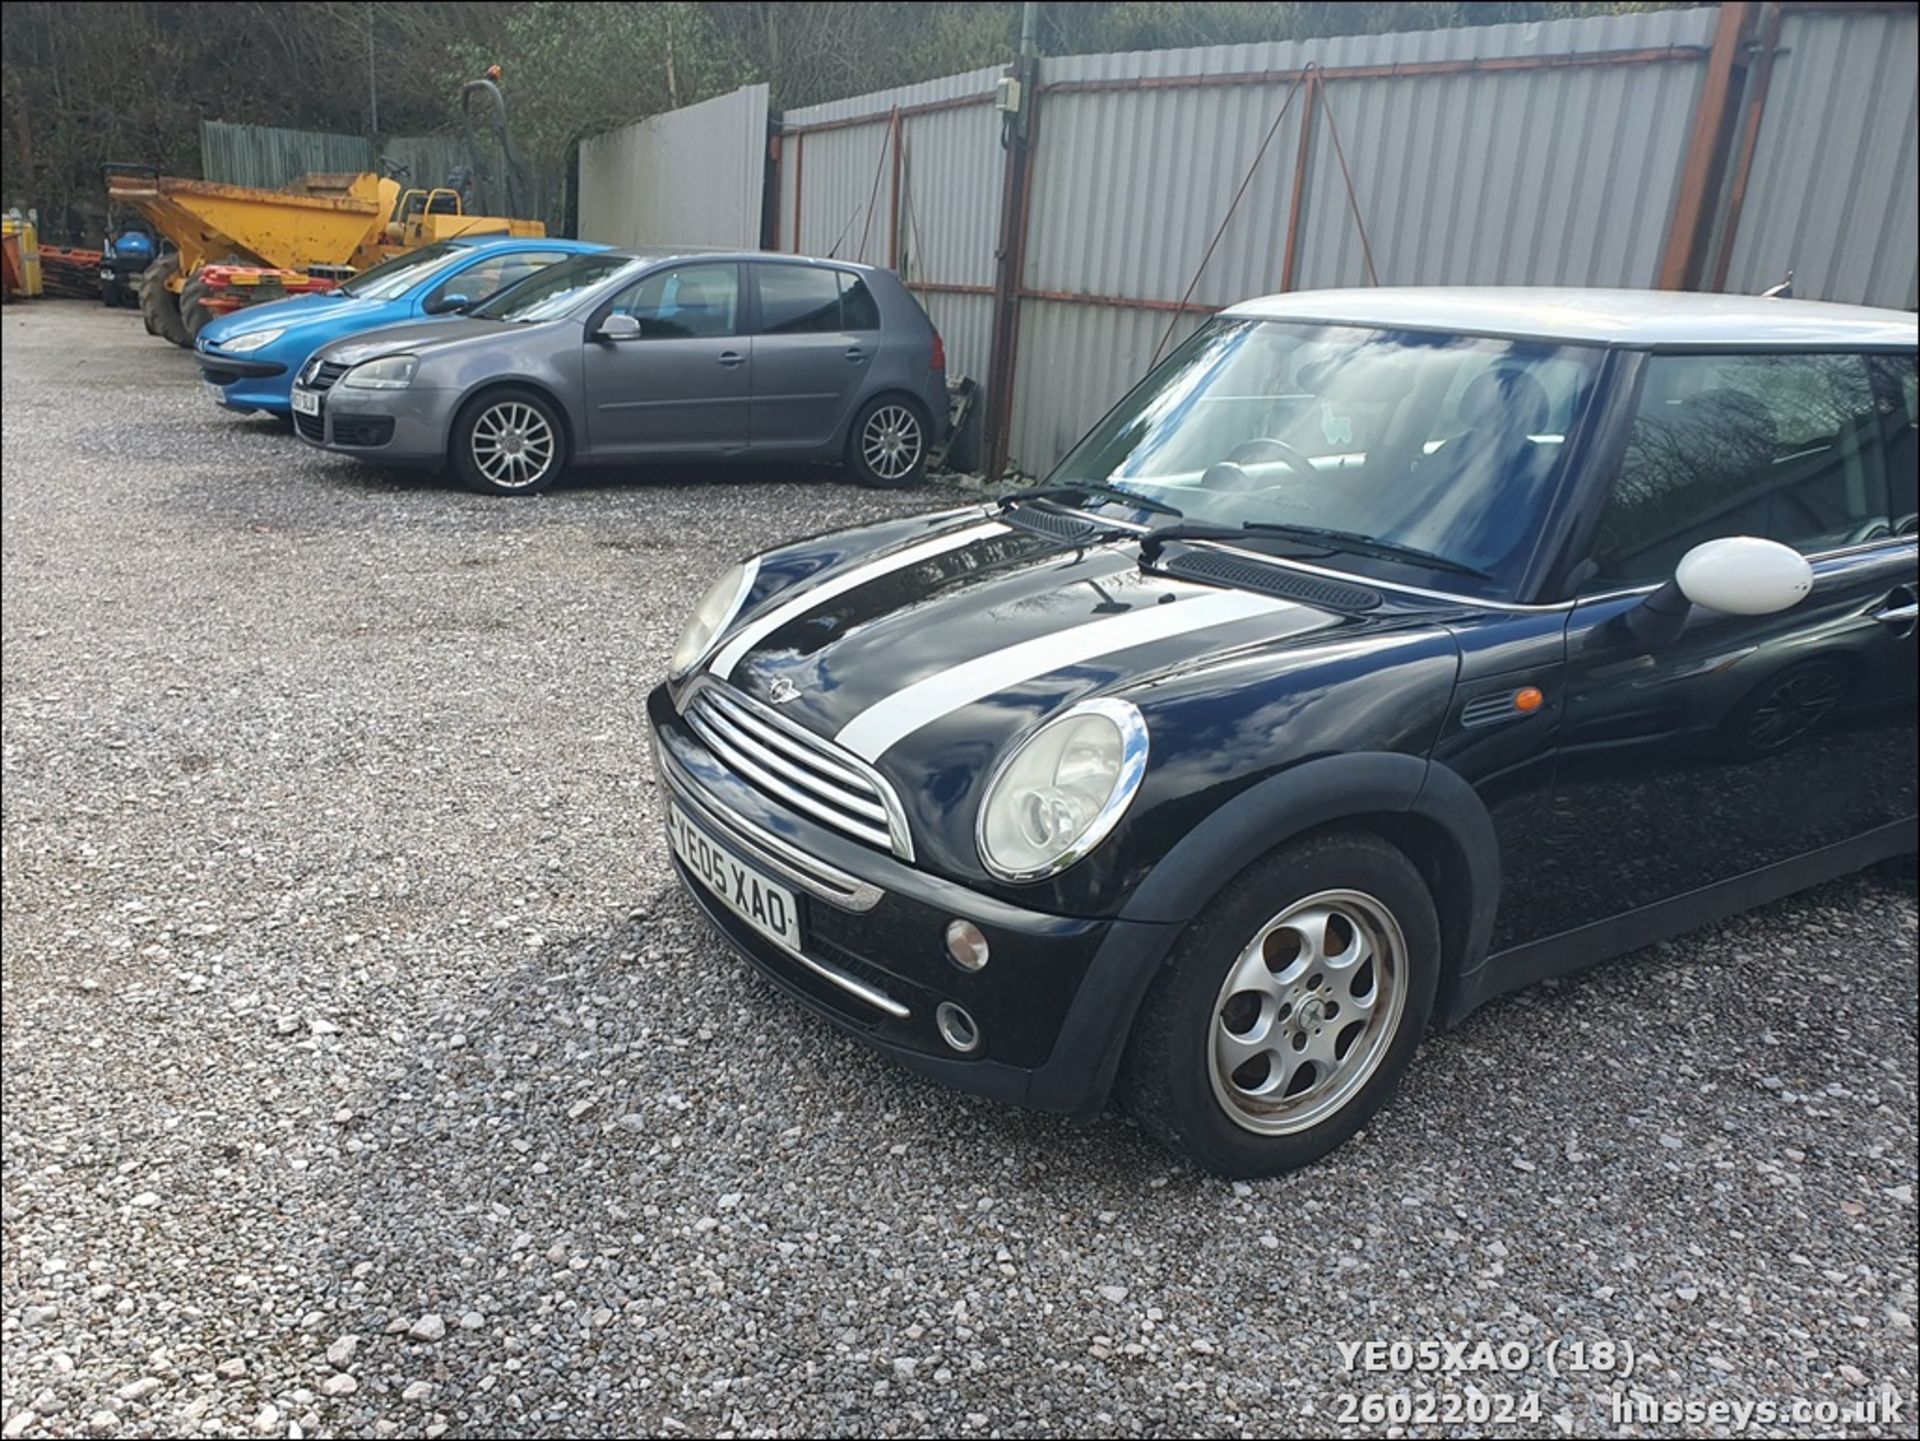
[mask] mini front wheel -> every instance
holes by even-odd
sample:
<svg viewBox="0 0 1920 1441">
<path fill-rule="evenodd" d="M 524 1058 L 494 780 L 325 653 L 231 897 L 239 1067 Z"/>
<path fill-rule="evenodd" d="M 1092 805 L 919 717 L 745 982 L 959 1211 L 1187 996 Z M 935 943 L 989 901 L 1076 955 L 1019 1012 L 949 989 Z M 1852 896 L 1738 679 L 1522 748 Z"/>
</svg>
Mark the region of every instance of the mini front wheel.
<svg viewBox="0 0 1920 1441">
<path fill-rule="evenodd" d="M 1441 942 L 1434 904 L 1420 873 L 1401 851 L 1368 832 L 1332 832 L 1279 849 L 1245 871 L 1190 926 L 1141 1007 L 1127 1055 L 1127 1088 L 1133 1111 L 1147 1129 L 1210 1169 L 1235 1177 L 1270 1176 L 1309 1163 L 1349 1139 L 1391 1095 L 1428 1022 L 1438 981 Z"/>
<path fill-rule="evenodd" d="M 518 388 L 492 391 L 470 402 L 454 421 L 451 445 L 453 466 L 467 487 L 481 494 L 522 496 L 542 493 L 562 471 L 566 460 L 564 430 L 552 404 L 535 392 Z"/>
</svg>

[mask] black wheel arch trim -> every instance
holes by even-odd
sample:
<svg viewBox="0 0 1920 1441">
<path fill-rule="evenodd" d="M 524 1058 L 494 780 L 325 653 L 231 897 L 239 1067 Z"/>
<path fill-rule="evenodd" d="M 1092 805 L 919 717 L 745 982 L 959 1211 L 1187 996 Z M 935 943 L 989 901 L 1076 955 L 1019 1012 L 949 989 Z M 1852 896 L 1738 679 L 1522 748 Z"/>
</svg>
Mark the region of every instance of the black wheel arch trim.
<svg viewBox="0 0 1920 1441">
<path fill-rule="evenodd" d="M 1433 1015 L 1448 1016 L 1460 976 L 1477 970 L 1489 947 L 1500 890 L 1500 850 L 1491 818 L 1475 790 L 1450 768 L 1407 753 L 1358 753 L 1305 761 L 1247 788 L 1194 829 L 1161 861 L 1128 899 L 1106 944 L 1090 967 L 1047 1064 L 1033 1074 L 1026 1102 L 1041 1109 L 1083 1113 L 1101 1108 L 1111 1088 L 1140 1003 L 1185 926 L 1212 898 L 1259 857 L 1306 833 L 1346 822 L 1387 830 L 1385 838 L 1403 847 L 1434 889 L 1445 954 Z"/>
</svg>

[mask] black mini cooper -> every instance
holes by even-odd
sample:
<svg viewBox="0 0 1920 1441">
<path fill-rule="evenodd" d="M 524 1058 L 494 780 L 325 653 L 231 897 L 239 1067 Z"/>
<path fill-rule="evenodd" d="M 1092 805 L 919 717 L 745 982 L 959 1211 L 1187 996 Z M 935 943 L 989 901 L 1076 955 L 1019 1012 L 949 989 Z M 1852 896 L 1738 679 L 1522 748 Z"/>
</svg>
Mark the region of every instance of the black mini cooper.
<svg viewBox="0 0 1920 1441">
<path fill-rule="evenodd" d="M 1202 328 L 1099 423 L 1037 491 L 780 546 L 728 570 L 699 604 L 649 708 L 674 858 L 689 891 L 723 935 L 796 996 L 907 1065 L 972 1091 L 1053 1111 L 1096 1111 L 1117 1083 L 1145 1126 L 1220 1172 L 1265 1175 L 1313 1160 L 1354 1133 L 1387 1098 L 1423 1034 L 1510 990 L 1916 848 L 1916 317 L 1788 300 L 1641 292 L 1373 290 L 1284 296 L 1238 305 Z"/>
</svg>

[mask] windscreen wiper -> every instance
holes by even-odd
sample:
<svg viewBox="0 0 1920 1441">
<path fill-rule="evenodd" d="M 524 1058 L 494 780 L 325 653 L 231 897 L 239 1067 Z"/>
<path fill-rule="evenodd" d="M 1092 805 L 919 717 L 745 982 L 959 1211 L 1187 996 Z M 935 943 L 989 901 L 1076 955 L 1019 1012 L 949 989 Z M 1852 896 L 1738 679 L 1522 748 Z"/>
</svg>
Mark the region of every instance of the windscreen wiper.
<svg viewBox="0 0 1920 1441">
<path fill-rule="evenodd" d="M 1201 522 L 1186 522 L 1153 528 L 1141 540 L 1142 559 L 1153 564 L 1167 542 L 1175 540 L 1239 541 L 1251 536 L 1269 536 L 1297 541 L 1329 549 L 1405 562 L 1440 571 L 1490 579 L 1487 572 L 1429 551 L 1340 530 L 1303 525 L 1250 521 L 1238 527 Z"/>
<path fill-rule="evenodd" d="M 998 498 L 1002 504 L 1011 504 L 1026 500 L 1048 501 L 1070 496 L 1117 500 L 1141 510 L 1179 518 L 1184 513 L 1173 506 L 1124 488 L 1097 483 L 1080 483 L 1038 487 L 1012 492 Z"/>
</svg>

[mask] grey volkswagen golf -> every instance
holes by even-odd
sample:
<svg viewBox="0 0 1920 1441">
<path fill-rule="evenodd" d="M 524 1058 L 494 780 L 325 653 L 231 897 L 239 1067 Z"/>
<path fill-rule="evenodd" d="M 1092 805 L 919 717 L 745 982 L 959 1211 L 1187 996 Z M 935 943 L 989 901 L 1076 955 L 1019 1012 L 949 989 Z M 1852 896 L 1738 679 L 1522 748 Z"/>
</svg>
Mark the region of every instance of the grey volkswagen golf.
<svg viewBox="0 0 1920 1441">
<path fill-rule="evenodd" d="M 866 485 L 899 487 L 919 480 L 947 419 L 943 341 L 913 296 L 892 273 L 857 264 L 764 253 L 656 256 L 604 251 L 561 262 L 451 321 L 391 327 L 321 347 L 302 368 L 291 395 L 296 431 L 308 443 L 386 465 L 450 466 L 471 489 L 491 495 L 531 495 L 546 489 L 569 464 L 702 460 L 841 461 Z"/>
</svg>

